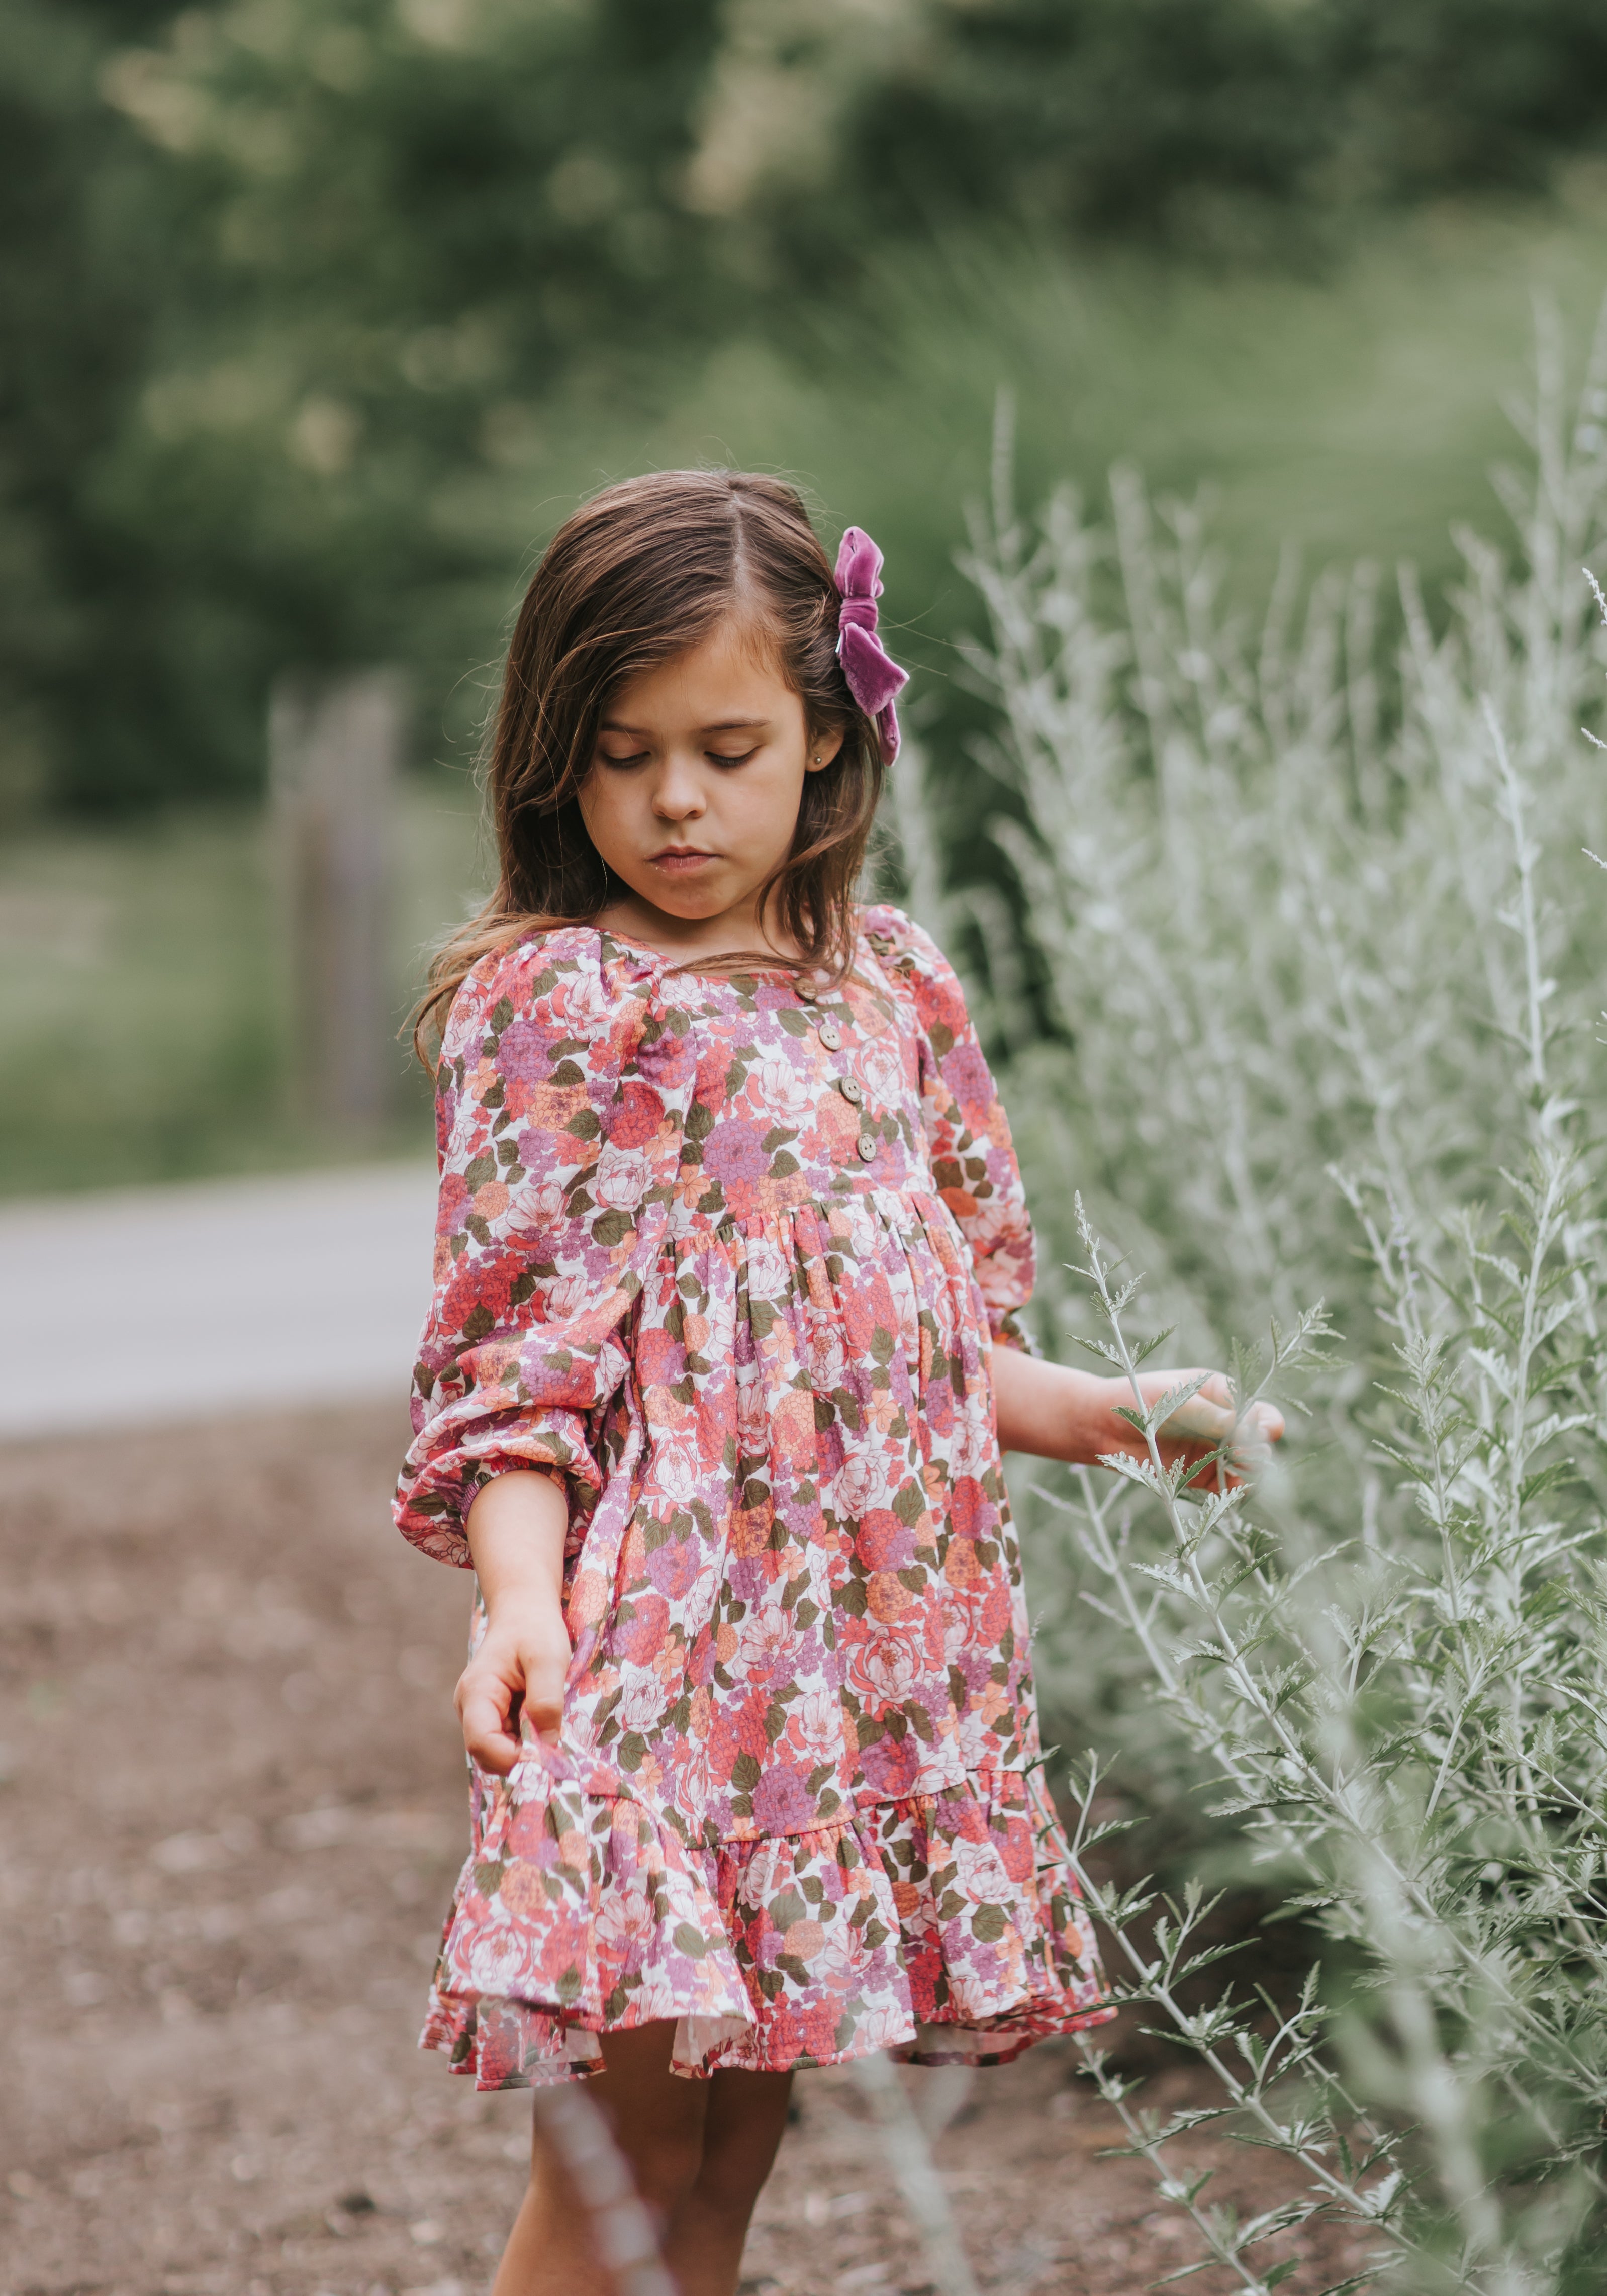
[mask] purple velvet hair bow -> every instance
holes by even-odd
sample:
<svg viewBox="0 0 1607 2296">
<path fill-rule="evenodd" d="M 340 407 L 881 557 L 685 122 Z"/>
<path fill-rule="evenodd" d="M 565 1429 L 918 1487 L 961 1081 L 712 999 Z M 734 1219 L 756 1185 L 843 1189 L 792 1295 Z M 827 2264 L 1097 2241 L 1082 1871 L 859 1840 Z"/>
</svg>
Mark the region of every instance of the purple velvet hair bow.
<svg viewBox="0 0 1607 2296">
<path fill-rule="evenodd" d="M 894 701 L 909 675 L 889 657 L 877 634 L 882 554 L 867 535 L 856 527 L 849 527 L 842 537 L 833 577 L 842 599 L 837 652 L 849 691 L 859 708 L 876 723 L 883 764 L 890 766 L 898 755 L 900 738 Z"/>
</svg>

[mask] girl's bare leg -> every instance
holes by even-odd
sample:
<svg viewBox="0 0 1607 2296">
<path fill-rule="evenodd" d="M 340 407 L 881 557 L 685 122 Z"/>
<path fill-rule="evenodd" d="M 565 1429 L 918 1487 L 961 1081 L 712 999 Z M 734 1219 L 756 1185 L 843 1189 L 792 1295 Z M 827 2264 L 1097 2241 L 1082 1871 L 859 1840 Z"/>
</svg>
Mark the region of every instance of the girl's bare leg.
<svg viewBox="0 0 1607 2296">
<path fill-rule="evenodd" d="M 668 2070 L 673 2024 L 665 2021 L 604 2038 L 604 2070 L 586 2083 L 586 2096 L 604 2111 L 642 2197 L 653 2213 L 668 2264 L 684 2296 L 733 2296 L 749 2219 L 784 2129 L 790 2074 L 724 2073 L 709 2081 L 687 2080 Z M 537 2126 L 533 2144 L 531 2180 L 495 2281 L 491 2296 L 613 2296 L 613 2283 L 596 2260 L 586 2211 Z"/>
<path fill-rule="evenodd" d="M 678 2208 L 665 2238 L 664 2257 L 683 2296 L 732 2296 L 737 2286 L 743 2246 L 754 2207 L 773 2165 L 785 2128 L 792 2077 L 790 2072 L 724 2071 L 702 2085 L 709 2093 L 705 2112 L 702 2159 L 697 2177 Z"/>
</svg>

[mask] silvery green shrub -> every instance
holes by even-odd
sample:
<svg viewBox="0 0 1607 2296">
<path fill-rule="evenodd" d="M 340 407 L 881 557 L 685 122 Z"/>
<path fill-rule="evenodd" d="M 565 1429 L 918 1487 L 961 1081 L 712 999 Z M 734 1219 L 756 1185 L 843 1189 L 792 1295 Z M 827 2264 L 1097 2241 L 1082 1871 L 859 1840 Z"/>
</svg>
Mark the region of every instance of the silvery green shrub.
<svg viewBox="0 0 1607 2296">
<path fill-rule="evenodd" d="M 1589 578 L 1607 480 L 1607 345 L 1597 345 L 1577 419 L 1565 409 L 1561 354 L 1544 333 L 1529 478 L 1503 478 L 1516 550 L 1464 537 L 1462 587 L 1432 611 L 1402 578 L 1403 643 L 1381 663 L 1373 575 L 1318 581 L 1303 605 L 1291 569 L 1259 629 L 1224 613 L 1222 572 L 1194 512 L 1153 512 L 1135 479 L 1118 478 L 1110 532 L 1058 496 L 1029 529 L 1001 486 L 967 561 L 989 619 L 970 668 L 997 703 L 986 767 L 1016 794 L 993 832 L 1016 873 L 1019 903 L 946 887 L 913 780 L 899 800 L 912 899 L 972 955 L 1044 1238 L 1050 1345 L 1084 1344 L 1122 1378 L 1152 1349 L 1210 1362 L 1228 1337 L 1263 1335 L 1259 1368 L 1240 1360 L 1243 1392 L 1305 1377 L 1311 1412 L 1253 1492 L 1197 1496 L 1149 1462 L 1026 1497 L 1046 1692 L 1089 1745 L 1078 1849 L 1120 1985 L 1212 2070 L 1226 2127 L 1289 2160 L 1289 2206 L 1243 2224 L 1189 2171 L 1194 2112 L 1162 2116 L 1092 2050 L 1095 2076 L 1210 2259 L 1246 2289 L 1315 2283 L 1279 2239 L 1313 2214 L 1341 2219 L 1355 2284 L 1530 2296 L 1599 2287 L 1607 2239 L 1607 1449 L 1601 983 L 1607 975 L 1607 891 L 1587 851 L 1607 852 L 1607 761 L 1591 743 L 1607 662 Z M 1318 1940 L 1309 1984 L 1294 2004 L 1257 1997 L 1254 1951 L 1223 1960 L 1215 2006 L 1190 2006 L 1219 1948 L 1197 1884 L 1167 1901 L 1102 1882 L 1100 1763 L 1114 1749 L 1204 1804 Z"/>
</svg>

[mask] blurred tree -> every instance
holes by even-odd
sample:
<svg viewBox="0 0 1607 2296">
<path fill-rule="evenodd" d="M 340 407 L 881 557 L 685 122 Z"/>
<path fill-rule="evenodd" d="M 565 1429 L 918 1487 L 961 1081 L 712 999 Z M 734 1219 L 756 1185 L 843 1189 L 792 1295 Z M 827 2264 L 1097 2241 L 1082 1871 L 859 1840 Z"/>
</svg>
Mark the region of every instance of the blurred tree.
<svg viewBox="0 0 1607 2296">
<path fill-rule="evenodd" d="M 832 263 L 847 228 L 929 229 L 934 222 L 1012 215 L 1063 231 L 1151 239 L 1190 250 L 1252 254 L 1356 198 L 1415 199 L 1486 186 L 1540 187 L 1559 154 L 1607 138 L 1607 15 L 1591 0 L 879 0 L 883 19 L 896 10 L 901 35 L 839 100 L 832 200 L 802 216 L 787 205 L 794 173 L 784 147 L 750 174 L 747 193 L 809 272 Z"/>
<path fill-rule="evenodd" d="M 12 0 L 0 20 L 0 791 L 96 808 L 257 784 L 265 686 L 277 667 L 406 653 L 429 713 L 491 642 L 512 551 L 496 502 L 561 390 L 651 406 L 665 356 L 747 329 L 788 340 L 799 297 L 853 298 L 862 255 L 956 224 L 1121 237 L 1242 257 L 1309 218 L 1485 184 L 1537 185 L 1557 153 L 1597 141 L 1607 119 L 1607 20 L 1594 0 L 220 0 L 176 13 L 146 0 Z"/>
<path fill-rule="evenodd" d="M 246 707 L 234 750 L 258 755 L 261 689 L 275 667 L 407 652 L 431 709 L 486 642 L 506 575 L 506 538 L 457 513 L 448 496 L 452 477 L 515 457 L 538 404 L 562 381 L 605 357 L 616 379 L 707 308 L 706 228 L 669 193 L 693 142 L 688 119 L 715 38 L 716 0 L 241 0 L 176 20 L 160 45 L 122 52 L 102 75 L 106 94 L 158 150 L 190 281 L 162 316 L 139 406 L 120 443 L 112 479 L 121 514 L 152 537 L 176 578 L 187 569 L 204 615 L 224 614 L 249 644 L 233 682 Z"/>
<path fill-rule="evenodd" d="M 125 530 L 99 492 L 103 457 L 144 371 L 154 311 L 157 250 L 134 222 L 153 169 L 149 148 L 100 102 L 96 70 L 113 42 L 141 35 L 168 11 L 135 0 L 11 2 L 0 16 L 0 813 L 13 815 L 46 791 L 61 796 L 85 776 L 98 789 L 144 794 L 171 779 L 186 705 L 167 688 L 161 663 L 165 603 L 153 583 L 147 537 Z M 193 731 L 197 758 L 211 765 L 214 697 L 209 685 Z M 158 726 L 165 754 L 155 768 L 141 754 L 142 726 Z"/>
</svg>

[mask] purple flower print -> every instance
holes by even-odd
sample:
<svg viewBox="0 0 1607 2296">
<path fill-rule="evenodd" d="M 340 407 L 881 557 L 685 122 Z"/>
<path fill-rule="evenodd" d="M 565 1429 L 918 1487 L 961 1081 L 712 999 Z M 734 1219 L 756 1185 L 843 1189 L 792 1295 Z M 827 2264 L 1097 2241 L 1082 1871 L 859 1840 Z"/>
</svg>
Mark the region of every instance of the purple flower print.
<svg viewBox="0 0 1607 2296">
<path fill-rule="evenodd" d="M 873 1742 L 861 1751 L 861 1766 L 867 1782 L 880 1793 L 895 1800 L 912 1792 L 918 1769 L 918 1744 L 913 1731 L 900 1740 L 888 1734 Z"/>
<path fill-rule="evenodd" d="M 993 1100 L 993 1085 L 985 1059 L 976 1044 L 959 1042 L 939 1062 L 943 1079 L 963 1109 L 988 1108 Z"/>
<path fill-rule="evenodd" d="M 692 1539 L 661 1545 L 649 1552 L 645 1562 L 648 1577 L 660 1594 L 675 1602 L 691 1592 L 703 1566 L 704 1557 L 700 1545 Z"/>
<path fill-rule="evenodd" d="M 721 1182 L 758 1180 L 767 1175 L 770 1160 L 762 1145 L 764 1132 L 758 1125 L 729 1120 L 716 1127 L 705 1144 L 703 1161 L 705 1171 Z"/>
<path fill-rule="evenodd" d="M 765 1834 L 779 1834 L 811 1825 L 816 1816 L 815 1805 L 797 1771 L 773 1766 L 765 1772 L 753 1793 L 753 1816 L 755 1823 Z"/>
<path fill-rule="evenodd" d="M 497 1068 L 507 1076 L 524 1084 L 545 1082 L 551 1070 L 549 1040 L 545 1031 L 534 1019 L 516 1018 L 506 1026 L 498 1040 L 496 1058 Z"/>
</svg>

